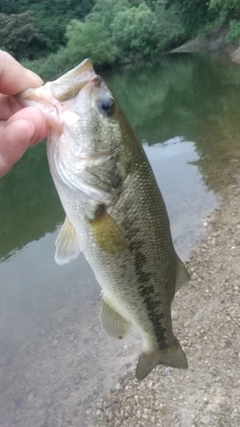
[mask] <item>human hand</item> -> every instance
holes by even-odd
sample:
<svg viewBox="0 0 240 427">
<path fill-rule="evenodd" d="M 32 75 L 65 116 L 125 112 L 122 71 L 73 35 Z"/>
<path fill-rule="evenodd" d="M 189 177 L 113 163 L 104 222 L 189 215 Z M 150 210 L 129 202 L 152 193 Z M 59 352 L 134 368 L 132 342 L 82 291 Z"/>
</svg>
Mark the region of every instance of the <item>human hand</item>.
<svg viewBox="0 0 240 427">
<path fill-rule="evenodd" d="M 42 80 L 35 74 L 18 63 L 12 56 L 5 52 L 0 50 L 0 177 L 4 175 L 23 155 L 27 148 L 31 146 L 45 138 L 47 134 L 47 126 L 43 115 L 41 111 L 32 107 L 23 108 L 12 95 L 14 95 L 26 89 L 38 87 L 43 84 Z"/>
</svg>

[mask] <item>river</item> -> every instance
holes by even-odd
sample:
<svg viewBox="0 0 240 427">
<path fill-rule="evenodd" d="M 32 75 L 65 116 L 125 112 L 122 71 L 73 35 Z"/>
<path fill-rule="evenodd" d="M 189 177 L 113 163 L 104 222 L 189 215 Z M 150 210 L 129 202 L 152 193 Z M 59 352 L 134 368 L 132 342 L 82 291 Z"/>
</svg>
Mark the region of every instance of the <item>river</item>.
<svg viewBox="0 0 240 427">
<path fill-rule="evenodd" d="M 100 288 L 83 256 L 69 265 L 58 267 L 54 261 L 54 243 L 64 217 L 63 211 L 50 177 L 45 152 L 45 143 L 28 151 L 24 157 L 0 182 L 0 275 L 1 279 L 0 320 L 0 427 L 62 427 L 74 425 L 74 420 L 82 417 L 83 423 L 86 406 L 101 393 L 117 385 L 117 378 L 135 364 L 140 348 L 140 340 L 134 330 L 123 342 L 109 339 L 102 331 L 99 319 L 100 311 Z M 109 72 L 104 75 L 145 149 L 164 197 L 170 217 L 172 234 L 176 248 L 181 258 L 186 260 L 203 235 L 207 216 L 227 194 L 237 176 L 239 162 L 240 108 L 240 68 L 223 58 L 205 55 L 176 54 L 162 57 L 156 61 L 134 64 Z"/>
</svg>

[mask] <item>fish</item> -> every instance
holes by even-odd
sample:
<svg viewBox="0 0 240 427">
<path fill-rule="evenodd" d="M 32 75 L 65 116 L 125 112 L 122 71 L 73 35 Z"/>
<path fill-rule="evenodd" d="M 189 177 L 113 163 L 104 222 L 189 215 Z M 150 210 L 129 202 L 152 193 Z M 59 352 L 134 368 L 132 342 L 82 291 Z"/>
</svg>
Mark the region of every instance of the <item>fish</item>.
<svg viewBox="0 0 240 427">
<path fill-rule="evenodd" d="M 49 127 L 47 146 L 48 161 L 54 183 L 66 215 L 66 217 L 56 241 L 55 261 L 61 266 L 78 258 L 81 251 L 92 269 L 101 288 L 102 305 L 101 310 L 101 320 L 103 328 L 109 336 L 121 339 L 128 334 L 132 325 L 136 327 L 142 339 L 142 348 L 136 367 L 136 377 L 140 382 L 159 364 L 181 369 L 187 369 L 188 365 L 185 353 L 173 332 L 171 312 L 171 306 L 175 293 L 190 280 L 189 273 L 174 248 L 166 206 L 145 152 L 113 94 L 107 86 L 102 77 L 97 74 L 90 59 L 86 59 L 76 67 L 57 79 L 36 89 L 29 89 L 17 95 L 17 99 L 24 106 L 33 106 L 42 110 Z"/>
</svg>

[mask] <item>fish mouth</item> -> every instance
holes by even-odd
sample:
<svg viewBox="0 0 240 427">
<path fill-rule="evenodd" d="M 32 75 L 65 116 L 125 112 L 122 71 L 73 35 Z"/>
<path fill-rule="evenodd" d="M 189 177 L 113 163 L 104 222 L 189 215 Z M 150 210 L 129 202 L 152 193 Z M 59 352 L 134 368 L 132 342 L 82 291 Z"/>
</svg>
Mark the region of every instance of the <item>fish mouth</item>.
<svg viewBox="0 0 240 427">
<path fill-rule="evenodd" d="M 97 75 L 93 67 L 92 61 L 88 58 L 83 61 L 77 66 L 73 69 L 68 72 L 63 76 L 51 83 L 51 88 L 52 96 L 57 100 L 61 102 L 66 101 L 75 97 L 80 90 L 86 85 L 90 82 L 94 83 L 96 86 L 100 86 L 102 79 L 99 75 Z"/>
<path fill-rule="evenodd" d="M 53 81 L 47 83 L 41 87 L 33 89 L 28 89 L 24 91 L 17 95 L 17 99 L 24 105 L 25 99 L 30 100 L 35 100 L 52 103 L 53 105 L 57 102 L 63 102 L 71 99 L 75 97 L 81 89 L 85 86 L 90 82 L 93 82 L 96 86 L 100 86 L 102 79 L 95 71 L 91 60 L 87 58 L 78 65 L 59 78 Z"/>
<path fill-rule="evenodd" d="M 16 98 L 20 104 L 26 107 L 31 106 L 39 108 L 39 104 L 47 120 L 51 125 L 53 127 L 61 131 L 63 124 L 59 115 L 59 112 L 62 107 L 62 103 L 75 97 L 81 90 L 85 86 L 89 83 L 91 83 L 96 87 L 100 87 L 103 81 L 101 77 L 96 74 L 91 60 L 87 58 L 74 68 L 56 80 L 47 83 L 41 87 L 28 89 L 16 95 Z"/>
</svg>

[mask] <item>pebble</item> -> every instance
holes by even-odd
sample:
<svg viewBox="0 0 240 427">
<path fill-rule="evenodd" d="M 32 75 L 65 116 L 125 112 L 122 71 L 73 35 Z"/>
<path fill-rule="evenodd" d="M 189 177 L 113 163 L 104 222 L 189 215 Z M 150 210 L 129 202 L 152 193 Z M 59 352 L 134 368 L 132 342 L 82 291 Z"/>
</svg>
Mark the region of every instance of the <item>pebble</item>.
<svg viewBox="0 0 240 427">
<path fill-rule="evenodd" d="M 114 415 L 112 411 L 109 411 L 108 415 L 107 418 L 108 416 L 108 421 L 111 421 L 109 422 L 113 421 L 114 417 Z"/>
<path fill-rule="evenodd" d="M 139 409 L 136 414 L 137 418 L 141 418 L 141 411 Z"/>
<path fill-rule="evenodd" d="M 31 401 L 32 401 L 33 397 L 33 395 L 34 394 L 30 393 L 28 395 L 28 400 Z"/>
<path fill-rule="evenodd" d="M 103 405 L 103 402 L 102 401 L 98 401 L 96 404 L 96 406 L 98 409 L 102 409 Z"/>
</svg>

